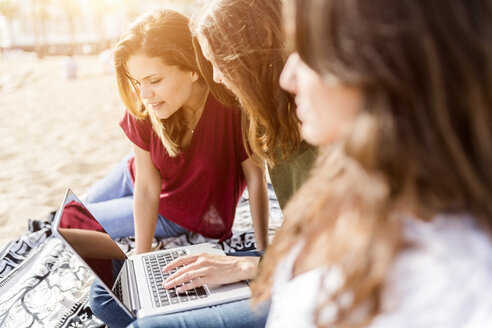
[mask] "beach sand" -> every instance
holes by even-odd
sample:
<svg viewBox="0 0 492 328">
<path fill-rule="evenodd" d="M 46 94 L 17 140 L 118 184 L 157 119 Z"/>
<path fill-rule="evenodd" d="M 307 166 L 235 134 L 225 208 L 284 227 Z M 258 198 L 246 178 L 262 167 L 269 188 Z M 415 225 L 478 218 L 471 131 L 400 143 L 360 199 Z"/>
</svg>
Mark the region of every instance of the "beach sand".
<svg viewBox="0 0 492 328">
<path fill-rule="evenodd" d="M 40 60 L 33 54 L 23 53 L 0 56 L 0 249 L 27 230 L 27 218 L 42 219 L 59 206 L 66 188 L 70 187 L 77 194 L 84 194 L 88 187 L 102 177 L 127 153 L 131 150 L 131 145 L 118 124 L 124 112 L 124 108 L 118 94 L 113 74 L 104 74 L 99 56 L 75 56 L 78 69 L 78 78 L 68 81 L 64 76 L 63 57 L 46 57 Z"/>
</svg>

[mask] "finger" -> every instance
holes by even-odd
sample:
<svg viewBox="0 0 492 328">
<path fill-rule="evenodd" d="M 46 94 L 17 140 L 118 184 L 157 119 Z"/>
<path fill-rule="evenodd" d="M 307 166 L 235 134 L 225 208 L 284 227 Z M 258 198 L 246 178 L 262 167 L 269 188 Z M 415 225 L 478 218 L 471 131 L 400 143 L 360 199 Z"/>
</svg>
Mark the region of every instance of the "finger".
<svg viewBox="0 0 492 328">
<path fill-rule="evenodd" d="M 195 270 L 193 270 L 185 273 L 179 276 L 164 282 L 163 283 L 164 288 L 168 289 L 182 284 L 187 283 L 193 280 L 205 278 L 208 273 L 208 268 L 198 268 Z"/>
<path fill-rule="evenodd" d="M 176 268 L 182 265 L 186 265 L 195 261 L 196 260 L 196 256 L 194 255 L 186 255 L 188 256 L 183 256 L 176 259 L 169 263 L 165 266 L 162 269 L 163 272 L 166 272 Z"/>
<path fill-rule="evenodd" d="M 195 261 L 183 266 L 182 267 L 178 269 L 174 269 L 175 272 L 172 272 L 172 274 L 166 278 L 165 282 L 175 279 L 185 273 L 189 271 L 195 270 L 201 267 L 203 267 L 207 266 L 207 262 L 202 260 L 201 256 L 196 256 Z M 173 270 L 172 268 L 171 271 Z"/>
<path fill-rule="evenodd" d="M 179 257 L 179 258 L 173 261 L 162 268 L 162 272 L 167 272 L 178 267 L 182 265 L 187 265 L 196 261 L 197 257 L 196 255 L 187 255 L 185 256 Z"/>
<path fill-rule="evenodd" d="M 175 288 L 178 293 L 182 293 L 188 290 L 191 290 L 195 288 L 200 287 L 206 284 L 207 284 L 208 280 L 207 278 L 198 278 L 186 283 L 184 283 L 179 287 Z"/>
<path fill-rule="evenodd" d="M 171 269 L 171 270 L 172 273 L 164 280 L 164 284 L 179 277 L 187 272 L 191 271 L 200 267 L 200 266 L 199 262 L 195 261 L 190 264 L 186 265 L 185 266 L 178 269 Z M 164 275 L 168 275 L 165 273 L 164 271 Z M 177 270 L 174 272 L 172 272 L 174 270 Z"/>
<path fill-rule="evenodd" d="M 174 279 L 167 281 L 163 282 L 163 287 L 167 289 L 183 284 L 187 284 L 191 281 L 199 280 L 202 281 L 199 285 L 200 286 L 205 283 L 202 280 L 207 277 L 208 272 L 208 268 L 198 268 L 197 270 L 189 271 Z"/>
</svg>

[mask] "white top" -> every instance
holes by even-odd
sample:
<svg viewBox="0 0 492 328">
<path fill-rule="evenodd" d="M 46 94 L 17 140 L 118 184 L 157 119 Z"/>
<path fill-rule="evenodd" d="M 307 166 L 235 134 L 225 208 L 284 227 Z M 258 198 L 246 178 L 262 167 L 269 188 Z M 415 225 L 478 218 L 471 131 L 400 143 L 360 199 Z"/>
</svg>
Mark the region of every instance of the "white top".
<svg viewBox="0 0 492 328">
<path fill-rule="evenodd" d="M 403 239 L 416 246 L 404 250 L 398 254 L 388 274 L 382 293 L 382 312 L 372 321 L 371 328 L 393 327 L 406 328 L 479 328 L 492 327 L 492 239 L 479 228 L 473 218 L 466 216 L 448 216 L 440 215 L 430 222 L 425 222 L 411 218 L 405 218 L 403 224 Z M 318 300 L 325 295 L 319 295 L 322 276 L 326 274 L 324 283 L 326 288 L 334 290 L 344 281 L 341 271 L 334 268 L 321 268 L 299 275 L 292 279 L 293 265 L 302 245 L 298 245 L 279 265 L 276 271 L 272 293 L 272 302 L 267 324 L 268 328 L 297 327 L 301 328 L 315 327 L 314 314 Z M 328 323 L 336 317 L 338 307 L 334 305 L 325 307 L 322 313 L 322 323 Z M 345 295 L 345 303 L 350 303 L 351 295 Z"/>
</svg>

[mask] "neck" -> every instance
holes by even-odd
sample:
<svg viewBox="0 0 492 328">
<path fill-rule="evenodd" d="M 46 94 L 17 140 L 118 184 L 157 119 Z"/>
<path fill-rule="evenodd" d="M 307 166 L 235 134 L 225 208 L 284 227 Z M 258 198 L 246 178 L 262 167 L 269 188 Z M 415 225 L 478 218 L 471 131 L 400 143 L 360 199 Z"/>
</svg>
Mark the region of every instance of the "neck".
<svg viewBox="0 0 492 328">
<path fill-rule="evenodd" d="M 186 103 L 182 108 L 184 112 L 185 120 L 189 121 L 193 120 L 197 113 L 201 111 L 205 103 L 208 96 L 209 89 L 207 85 L 200 83 L 196 82 L 192 89 L 192 91 L 189 99 Z"/>
</svg>

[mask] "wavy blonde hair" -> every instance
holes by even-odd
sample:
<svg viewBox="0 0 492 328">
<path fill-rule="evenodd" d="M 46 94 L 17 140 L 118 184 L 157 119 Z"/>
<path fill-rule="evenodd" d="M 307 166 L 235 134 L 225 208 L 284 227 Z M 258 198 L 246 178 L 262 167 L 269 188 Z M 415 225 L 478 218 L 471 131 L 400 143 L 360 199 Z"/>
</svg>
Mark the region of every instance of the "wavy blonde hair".
<svg viewBox="0 0 492 328">
<path fill-rule="evenodd" d="M 183 113 L 179 110 L 169 118 L 164 120 L 159 119 L 154 111 L 149 108 L 145 108 L 139 93 L 139 89 L 129 75 L 127 67 L 127 62 L 130 57 L 138 53 L 153 57 L 161 58 L 165 64 L 178 67 L 182 70 L 197 72 L 199 76 L 198 83 L 206 83 L 197 66 L 189 24 L 189 18 L 183 14 L 170 10 L 157 10 L 138 17 L 127 29 L 120 38 L 114 53 L 114 59 L 118 88 L 120 96 L 131 115 L 138 119 L 150 118 L 154 132 L 158 135 L 169 155 L 174 158 L 179 152 L 182 139 L 186 130 L 186 125 Z"/>
<path fill-rule="evenodd" d="M 298 120 L 295 113 L 296 108 L 293 96 L 280 88 L 278 81 L 288 54 L 283 43 L 282 14 L 282 0 L 214 0 L 207 3 L 202 9 L 192 16 L 191 27 L 198 55 L 197 59 L 202 72 L 211 72 L 211 64 L 201 55 L 201 49 L 197 39 L 199 34 L 207 39 L 214 63 L 232 85 L 229 87 L 238 99 L 217 97 L 231 107 L 239 104 L 243 111 L 242 129 L 244 142 L 248 144 L 246 148 L 252 150 L 252 158 L 258 161 L 264 160 L 273 167 L 279 156 L 284 158 L 297 149 L 301 142 Z M 214 91 L 214 83 L 210 74 L 207 80 Z"/>
<path fill-rule="evenodd" d="M 322 151 L 310 178 L 300 189 L 286 209 L 284 223 L 266 254 L 257 279 L 252 288 L 254 301 L 269 298 L 275 269 L 280 262 L 300 240 L 305 241 L 305 249 L 324 241 L 327 247 L 317 250 L 320 259 L 319 266 L 338 267 L 343 271 L 344 281 L 335 293 L 328 292 L 321 284 L 316 315 L 318 326 L 354 327 L 367 325 L 380 310 L 381 290 L 394 258 L 403 247 L 400 229 L 401 216 L 410 212 L 424 220 L 430 220 L 438 213 L 472 213 L 482 228 L 492 235 L 492 149 L 489 144 L 492 139 L 492 76 L 491 7 L 481 0 L 431 1 L 359 0 L 295 0 L 295 23 L 292 38 L 301 58 L 322 76 L 337 76 L 344 83 L 361 86 L 365 96 L 365 104 L 355 121 L 348 137 Z M 339 304 L 339 312 L 334 322 L 324 322 L 320 316 L 330 301 Z M 356 313 L 363 306 L 367 315 L 357 318 Z M 351 302 L 347 303 L 343 295 L 351 295 Z"/>
</svg>

